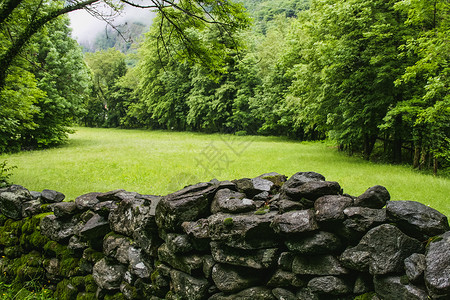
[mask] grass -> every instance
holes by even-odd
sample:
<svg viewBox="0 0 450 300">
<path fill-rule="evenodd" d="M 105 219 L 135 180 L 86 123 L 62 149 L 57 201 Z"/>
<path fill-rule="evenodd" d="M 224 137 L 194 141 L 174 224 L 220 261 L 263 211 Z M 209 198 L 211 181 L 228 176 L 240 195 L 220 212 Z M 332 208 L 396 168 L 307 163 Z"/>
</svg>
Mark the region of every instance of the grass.
<svg viewBox="0 0 450 300">
<path fill-rule="evenodd" d="M 216 178 L 220 180 L 229 180 L 247 177 L 255 177 L 266 172 L 276 172 L 290 176 L 299 171 L 314 171 L 322 174 L 329 180 L 339 182 L 346 193 L 358 196 L 371 186 L 384 185 L 391 194 L 392 200 L 414 200 L 431 206 L 450 217 L 449 197 L 450 193 L 450 182 L 448 178 L 431 176 L 417 172 L 406 166 L 371 163 L 355 157 L 348 157 L 322 142 L 297 142 L 275 137 L 245 137 L 214 134 L 210 135 L 196 133 L 159 131 L 82 128 L 76 128 L 77 132 L 71 136 L 68 144 L 55 149 L 19 153 L 7 156 L 0 156 L 0 161 L 7 159 L 9 165 L 17 165 L 10 180 L 31 190 L 55 189 L 64 193 L 69 200 L 84 193 L 96 191 L 103 192 L 120 188 L 145 194 L 164 195 L 177 190 L 187 185 Z"/>
<path fill-rule="evenodd" d="M 0 299 L 5 300 L 52 300 L 52 292 L 44 287 L 42 287 L 34 281 L 30 281 L 25 283 L 22 287 L 13 286 L 12 284 L 6 284 L 4 279 L 0 277 Z"/>
</svg>

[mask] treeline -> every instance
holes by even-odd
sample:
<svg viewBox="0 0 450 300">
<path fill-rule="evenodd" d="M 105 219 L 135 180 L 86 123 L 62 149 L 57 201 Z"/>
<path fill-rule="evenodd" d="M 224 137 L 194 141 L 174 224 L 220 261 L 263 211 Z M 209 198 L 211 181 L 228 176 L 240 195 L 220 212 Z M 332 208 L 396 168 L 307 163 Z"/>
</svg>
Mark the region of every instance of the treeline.
<svg viewBox="0 0 450 300">
<path fill-rule="evenodd" d="M 90 72 L 83 60 L 82 52 L 76 41 L 70 38 L 69 18 L 65 16 L 56 19 L 43 30 L 34 35 L 27 44 L 26 48 L 16 57 L 8 71 L 4 86 L 0 86 L 0 153 L 54 146 L 66 141 L 69 128 L 83 113 L 83 107 L 89 96 L 87 92 L 90 88 L 91 82 Z M 15 41 L 25 26 L 24 22 L 37 13 L 33 11 L 31 3 L 24 3 L 10 18 L 0 25 L 0 54 L 4 54 Z"/>
<path fill-rule="evenodd" d="M 254 21 L 250 29 L 229 31 L 217 26 L 202 26 L 190 21 L 177 24 L 180 31 L 175 31 L 161 17 L 157 17 L 139 45 L 137 54 L 125 55 L 114 48 L 86 54 L 85 59 L 90 71 L 91 84 L 76 104 L 77 112 L 69 115 L 85 126 L 164 129 L 243 134 L 281 135 L 303 140 L 329 139 L 336 142 L 338 148 L 351 154 L 361 154 L 367 159 L 375 158 L 397 163 L 408 162 L 417 167 L 448 168 L 450 161 L 450 100 L 449 91 L 450 21 L 450 3 L 445 0 L 273 0 L 269 1 L 243 0 Z M 138 62 L 135 67 L 129 67 L 131 59 Z"/>
</svg>

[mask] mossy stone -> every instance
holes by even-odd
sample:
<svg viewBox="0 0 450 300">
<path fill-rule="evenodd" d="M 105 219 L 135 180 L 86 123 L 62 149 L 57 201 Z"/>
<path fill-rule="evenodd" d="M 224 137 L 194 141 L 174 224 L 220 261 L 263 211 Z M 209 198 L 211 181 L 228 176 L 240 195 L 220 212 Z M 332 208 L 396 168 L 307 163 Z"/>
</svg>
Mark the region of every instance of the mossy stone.
<svg viewBox="0 0 450 300">
<path fill-rule="evenodd" d="M 63 259 L 60 262 L 59 274 L 64 277 L 71 277 L 75 275 L 77 275 L 79 268 L 79 258 L 67 257 Z"/>
<path fill-rule="evenodd" d="M 50 240 L 49 238 L 43 235 L 38 231 L 34 231 L 32 234 L 27 237 L 30 244 L 33 249 L 43 249 L 43 248 Z"/>
<path fill-rule="evenodd" d="M 96 294 L 94 293 L 82 292 L 84 293 L 79 293 L 77 296 L 76 300 L 91 300 L 96 299 Z"/>
<path fill-rule="evenodd" d="M 88 248 L 84 250 L 83 254 L 83 258 L 87 260 L 88 261 L 95 263 L 99 261 L 104 258 L 105 255 L 101 252 L 97 251 L 96 250 L 91 248 Z"/>
<path fill-rule="evenodd" d="M 85 280 L 84 276 L 76 276 L 71 278 L 70 279 L 70 280 L 72 284 L 77 290 L 81 291 L 85 290 Z"/>
<path fill-rule="evenodd" d="M 0 226 L 4 226 L 5 223 L 8 219 L 9 218 L 4 215 L 0 213 Z"/>
<path fill-rule="evenodd" d="M 78 291 L 72 284 L 69 279 L 64 279 L 57 284 L 56 290 L 53 296 L 57 299 L 71 300 L 75 300 L 77 299 Z"/>
<path fill-rule="evenodd" d="M 40 220 L 41 219 L 34 217 L 29 218 L 23 219 L 23 224 L 21 228 L 23 234 L 27 234 L 27 235 L 31 234 L 39 228 Z"/>
<path fill-rule="evenodd" d="M 35 279 L 36 278 L 40 278 L 44 276 L 45 276 L 45 271 L 43 268 L 39 267 L 34 267 L 26 265 L 23 265 L 16 269 L 16 281 L 17 281 L 22 283 L 26 281 L 31 281 Z"/>
<path fill-rule="evenodd" d="M 374 292 L 369 292 L 358 296 L 353 299 L 355 300 L 372 300 L 376 295 L 376 293 Z"/>
<path fill-rule="evenodd" d="M 9 219 L 5 222 L 4 226 L 0 227 L 0 245 L 2 245 L 6 247 L 10 246 L 14 246 L 19 244 L 19 238 L 21 234 L 22 222 L 23 221 L 14 221 L 10 219 Z"/>
<path fill-rule="evenodd" d="M 44 246 L 44 253 L 49 256 L 51 257 L 55 257 L 55 256 L 60 259 L 63 259 L 67 257 L 71 257 L 73 253 L 72 252 L 72 251 L 65 246 L 55 241 L 49 240 Z"/>
<path fill-rule="evenodd" d="M 121 293 L 117 293 L 113 295 L 105 295 L 104 300 L 126 300 L 126 297 Z"/>
<path fill-rule="evenodd" d="M 85 287 L 85 291 L 89 293 L 95 293 L 97 289 L 98 288 L 96 283 L 92 275 L 91 274 L 84 277 L 85 282 L 84 283 Z"/>
<path fill-rule="evenodd" d="M 13 246 L 7 247 L 4 249 L 4 255 L 9 258 L 16 258 L 21 256 L 22 252 L 22 250 L 20 246 L 18 244 L 17 246 Z"/>
</svg>

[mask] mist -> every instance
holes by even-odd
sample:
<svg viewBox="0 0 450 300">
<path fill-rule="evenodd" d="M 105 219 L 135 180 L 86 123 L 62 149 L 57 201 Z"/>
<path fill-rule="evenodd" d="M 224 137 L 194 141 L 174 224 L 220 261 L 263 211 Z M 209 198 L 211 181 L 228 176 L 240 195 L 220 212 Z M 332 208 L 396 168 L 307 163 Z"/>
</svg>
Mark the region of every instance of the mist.
<svg viewBox="0 0 450 300">
<path fill-rule="evenodd" d="M 110 26 L 105 22 L 94 17 L 84 10 L 80 10 L 69 13 L 69 15 L 72 31 L 72 37 L 80 43 L 89 43 L 93 41 L 99 33 L 106 30 L 106 28 Z M 139 22 L 144 24 L 150 26 L 155 13 L 148 9 L 142 9 L 129 6 L 125 6 L 121 14 L 114 17 L 112 24 L 117 25 L 123 24 L 126 22 Z M 99 7 L 99 9 L 107 14 L 111 12 L 106 8 Z"/>
</svg>

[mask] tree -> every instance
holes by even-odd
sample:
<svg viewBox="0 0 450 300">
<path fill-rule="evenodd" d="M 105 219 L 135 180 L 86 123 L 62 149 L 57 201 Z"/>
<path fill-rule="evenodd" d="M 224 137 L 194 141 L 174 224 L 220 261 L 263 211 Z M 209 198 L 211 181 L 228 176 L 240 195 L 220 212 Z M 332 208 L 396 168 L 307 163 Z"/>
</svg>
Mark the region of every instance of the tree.
<svg viewBox="0 0 450 300">
<path fill-rule="evenodd" d="M 34 58 L 29 70 L 34 73 L 37 81 L 37 87 L 47 95 L 39 99 L 35 104 L 39 109 L 39 113 L 34 115 L 34 122 L 39 126 L 23 134 L 23 144 L 33 148 L 40 148 L 59 144 L 66 141 L 69 128 L 81 113 L 81 105 L 86 97 L 91 78 L 83 59 L 81 50 L 77 43 L 70 36 L 69 20 L 67 16 L 63 16 L 50 23 L 45 32 L 40 32 L 33 39 L 28 48 Z"/>
<path fill-rule="evenodd" d="M 223 34 L 228 34 L 236 29 L 248 25 L 248 20 L 243 11 L 243 6 L 227 0 L 183 0 L 179 1 L 163 0 L 151 0 L 146 4 L 139 4 L 126 0 L 121 0 L 119 3 L 137 7 L 157 10 L 160 14 L 163 21 L 167 22 L 167 27 L 171 34 L 169 35 L 160 34 L 160 49 L 167 49 L 173 41 L 180 41 L 184 46 L 181 53 L 209 64 L 214 65 L 214 60 L 202 58 L 205 47 L 191 40 L 184 30 L 188 25 L 200 28 L 212 24 L 221 28 Z M 78 9 L 87 9 L 91 13 L 101 18 L 108 18 L 95 8 L 97 4 L 104 3 L 117 11 L 121 7 L 108 0 L 101 1 L 97 0 L 42 1 L 38 0 L 3 0 L 0 12 L 0 29 L 7 32 L 12 22 L 17 24 L 16 28 L 9 37 L 8 44 L 4 46 L 0 55 L 0 90 L 4 87 L 6 76 L 15 58 L 19 55 L 31 38 L 47 24 L 59 16 Z M 23 15 L 24 10 L 27 14 Z"/>
<path fill-rule="evenodd" d="M 448 41 L 450 37 L 450 4 L 446 1 L 433 0 L 421 1 L 414 0 L 396 2 L 396 9 L 407 16 L 405 23 L 410 29 L 412 33 L 405 44 L 401 48 L 403 56 L 408 58 L 409 62 L 395 83 L 405 91 L 403 99 L 390 109 L 385 119 L 383 129 L 388 130 L 395 126 L 396 120 L 400 120 L 403 127 L 408 129 L 411 135 L 411 141 L 414 154 L 412 163 L 414 167 L 423 167 L 429 155 L 431 157 L 436 174 L 439 160 L 444 165 L 448 165 L 450 161 L 450 76 L 450 69 L 448 65 L 450 58 L 450 45 Z"/>
<path fill-rule="evenodd" d="M 125 54 L 113 48 L 111 48 L 105 51 L 101 50 L 94 53 L 86 53 L 85 59 L 92 73 L 93 84 L 92 99 L 89 100 L 90 109 L 86 109 L 86 114 L 83 118 L 87 120 L 93 120 L 98 116 L 98 112 L 104 110 L 103 119 L 98 119 L 95 125 L 99 126 L 116 127 L 120 125 L 120 119 L 126 114 L 120 107 L 121 105 L 119 100 L 112 95 L 117 89 L 116 85 L 119 79 L 126 74 L 127 70 L 125 59 Z"/>
<path fill-rule="evenodd" d="M 313 1 L 310 10 L 304 18 L 300 19 L 298 38 L 302 45 L 296 52 L 302 53 L 301 63 L 297 64 L 295 75 L 296 79 L 290 89 L 290 99 L 298 109 L 297 114 L 298 122 L 303 123 L 307 129 L 318 128 L 327 132 L 329 136 L 351 152 L 362 152 L 365 158 L 369 159 L 380 133 L 379 127 L 389 107 L 401 99 L 402 93 L 401 89 L 394 86 L 394 81 L 400 74 L 404 63 L 398 56 L 398 48 L 404 41 L 405 30 L 401 16 L 393 8 L 393 3 L 379 0 L 354 0 L 350 1 L 328 0 L 326 1 Z"/>
</svg>

